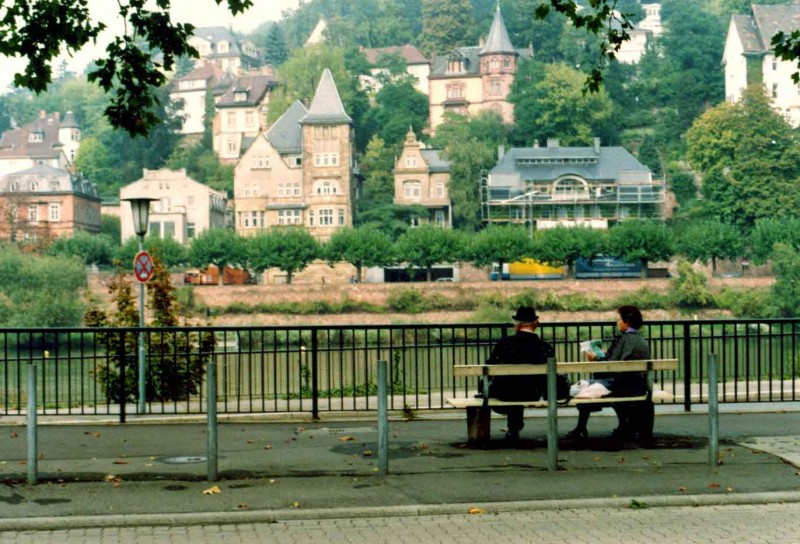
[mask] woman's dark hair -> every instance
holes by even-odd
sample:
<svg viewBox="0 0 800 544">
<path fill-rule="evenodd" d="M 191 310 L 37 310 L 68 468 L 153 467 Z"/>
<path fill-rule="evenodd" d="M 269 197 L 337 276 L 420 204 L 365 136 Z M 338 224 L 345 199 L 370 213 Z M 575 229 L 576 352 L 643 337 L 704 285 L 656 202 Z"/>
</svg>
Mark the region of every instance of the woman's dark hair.
<svg viewBox="0 0 800 544">
<path fill-rule="evenodd" d="M 643 326 L 643 318 L 640 310 L 636 306 L 628 305 L 618 307 L 617 312 L 622 320 L 629 326 L 638 330 Z"/>
</svg>

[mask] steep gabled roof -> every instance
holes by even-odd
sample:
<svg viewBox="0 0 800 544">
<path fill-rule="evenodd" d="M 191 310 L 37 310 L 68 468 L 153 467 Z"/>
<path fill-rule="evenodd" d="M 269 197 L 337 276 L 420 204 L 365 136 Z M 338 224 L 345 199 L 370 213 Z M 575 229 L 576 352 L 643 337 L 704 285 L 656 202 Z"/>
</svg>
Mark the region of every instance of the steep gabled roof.
<svg viewBox="0 0 800 544">
<path fill-rule="evenodd" d="M 732 15 L 731 19 L 743 48 L 745 54 L 763 54 L 771 50 L 771 38 L 778 32 L 790 33 L 800 27 L 800 5 L 796 4 L 788 5 L 751 5 L 751 15 Z"/>
<path fill-rule="evenodd" d="M 516 55 L 518 54 L 511 42 L 498 4 L 490 30 L 486 41 L 479 55 L 496 54 L 509 54 Z"/>
<path fill-rule="evenodd" d="M 425 57 L 419 49 L 409 43 L 401 46 L 392 46 L 380 48 L 366 48 L 362 51 L 370 64 L 376 64 L 382 55 L 395 55 L 399 56 L 405 60 L 407 65 L 428 64 L 429 60 Z"/>
<path fill-rule="evenodd" d="M 300 122 L 307 113 L 305 106 L 297 99 L 279 118 L 266 133 L 266 138 L 278 153 L 283 154 L 302 153 L 302 130 L 300 126 Z"/>
<path fill-rule="evenodd" d="M 0 138 L 0 158 L 16 158 L 21 157 L 41 159 L 51 159 L 60 156 L 63 145 L 59 140 L 58 133 L 61 123 L 56 114 L 48 116 L 41 116 L 34 121 L 22 127 L 4 132 Z M 30 138 L 33 133 L 39 134 L 36 138 Z"/>
<path fill-rule="evenodd" d="M 327 67 L 323 72 L 322 76 L 316 90 L 307 114 L 301 121 L 302 124 L 332 124 L 351 123 L 352 119 L 346 113 L 332 75 L 330 70 Z"/>
<path fill-rule="evenodd" d="M 238 77 L 234 83 L 227 90 L 215 106 L 219 108 L 244 107 L 251 107 L 260 104 L 268 90 L 275 87 L 278 83 L 276 77 L 265 75 L 251 75 Z M 245 100 L 236 101 L 236 94 L 243 91 L 246 95 Z"/>
</svg>

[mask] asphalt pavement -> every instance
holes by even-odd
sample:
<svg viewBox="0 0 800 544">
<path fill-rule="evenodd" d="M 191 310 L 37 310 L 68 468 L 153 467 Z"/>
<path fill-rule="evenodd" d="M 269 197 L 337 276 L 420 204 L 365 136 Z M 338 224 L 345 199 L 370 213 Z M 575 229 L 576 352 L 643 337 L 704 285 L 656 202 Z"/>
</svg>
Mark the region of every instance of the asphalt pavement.
<svg viewBox="0 0 800 544">
<path fill-rule="evenodd" d="M 181 419 L 132 418 L 126 423 L 40 417 L 38 485 L 26 485 L 26 429 L 18 417 L 0 417 L 0 531 L 10 529 L 218 523 L 453 513 L 587 507 L 629 507 L 800 502 L 800 404 L 774 405 L 722 406 L 720 416 L 720 465 L 710 466 L 708 450 L 708 416 L 697 406 L 691 414 L 671 406 L 657 407 L 655 439 L 647 444 L 620 442 L 609 437 L 616 420 L 611 409 L 592 417 L 587 442 L 559 441 L 559 471 L 547 471 L 546 421 L 542 411 L 529 411 L 520 441 L 509 445 L 503 438 L 504 419 L 500 415 L 493 421 L 493 441 L 481 447 L 467 446 L 464 413 L 431 414 L 419 420 L 390 419 L 387 476 L 379 474 L 377 422 L 373 419 L 345 418 L 346 414 L 324 414 L 321 421 L 220 421 L 218 436 L 218 480 L 207 482 L 207 424 Z M 561 436 L 574 425 L 574 415 L 566 411 L 558 418 Z"/>
</svg>

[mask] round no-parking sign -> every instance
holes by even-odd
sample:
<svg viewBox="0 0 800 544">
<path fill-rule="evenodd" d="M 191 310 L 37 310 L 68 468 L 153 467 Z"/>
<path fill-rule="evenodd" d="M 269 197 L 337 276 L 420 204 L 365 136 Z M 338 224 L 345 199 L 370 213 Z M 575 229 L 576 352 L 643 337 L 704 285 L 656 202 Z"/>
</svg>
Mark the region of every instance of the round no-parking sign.
<svg viewBox="0 0 800 544">
<path fill-rule="evenodd" d="M 142 251 L 137 253 L 134 260 L 134 275 L 137 281 L 141 283 L 146 283 L 151 279 L 154 269 L 153 261 L 151 256 L 147 251 Z"/>
</svg>

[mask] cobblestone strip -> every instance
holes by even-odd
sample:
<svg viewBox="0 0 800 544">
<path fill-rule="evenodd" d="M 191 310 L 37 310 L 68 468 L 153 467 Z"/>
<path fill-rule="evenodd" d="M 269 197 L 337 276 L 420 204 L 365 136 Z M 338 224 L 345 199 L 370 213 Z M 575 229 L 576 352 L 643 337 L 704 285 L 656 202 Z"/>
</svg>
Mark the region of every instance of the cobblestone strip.
<svg viewBox="0 0 800 544">
<path fill-rule="evenodd" d="M 156 544 L 208 544 L 222 542 L 229 544 L 263 542 L 310 544 L 335 542 L 339 544 L 371 542 L 444 544 L 463 539 L 513 543 L 562 544 L 566 542 L 591 542 L 595 544 L 617 544 L 621 542 L 647 542 L 693 544 L 713 542 L 736 542 L 740 544 L 794 544 L 800 541 L 800 524 L 795 523 L 800 513 L 800 503 L 788 504 L 736 505 L 689 507 L 572 509 L 409 517 L 389 517 L 285 521 L 274 523 L 216 524 L 179 527 L 137 527 L 8 532 L 0 533 L 0 544 L 112 544 L 131 544 L 141 542 Z"/>
</svg>

